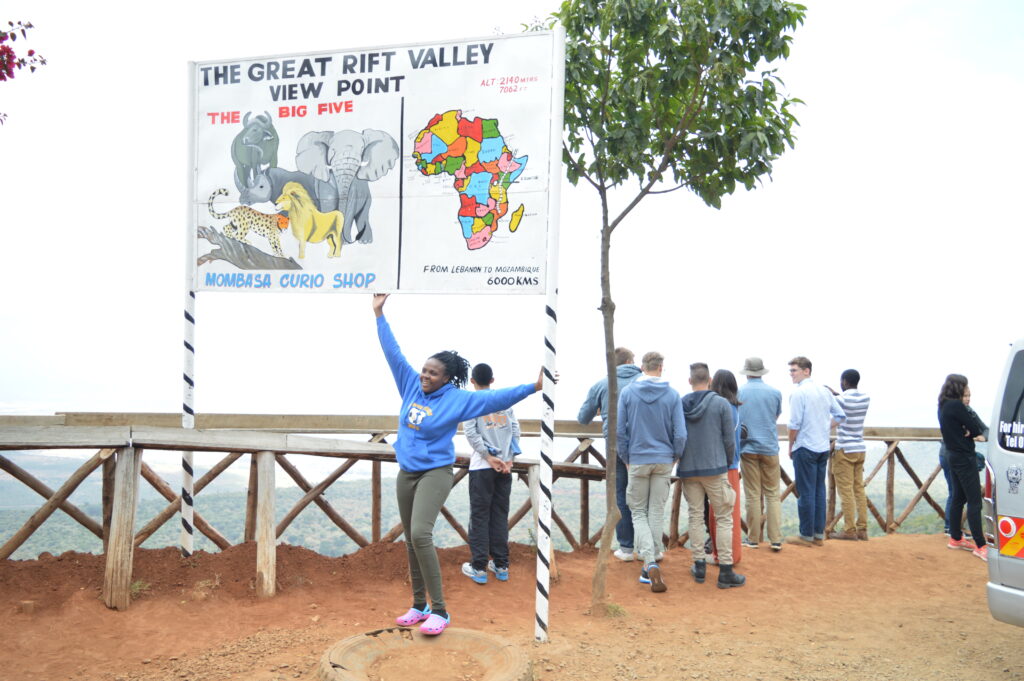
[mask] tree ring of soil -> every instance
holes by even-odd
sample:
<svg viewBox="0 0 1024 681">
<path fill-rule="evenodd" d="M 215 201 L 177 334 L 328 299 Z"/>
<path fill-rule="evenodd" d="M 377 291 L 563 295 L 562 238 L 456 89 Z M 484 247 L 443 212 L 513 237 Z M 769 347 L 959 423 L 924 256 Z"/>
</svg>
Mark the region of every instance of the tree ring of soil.
<svg viewBox="0 0 1024 681">
<path fill-rule="evenodd" d="M 419 678 L 426 669 L 432 681 L 529 681 L 533 679 L 531 660 L 515 645 L 481 632 L 467 629 L 450 628 L 438 636 L 423 635 L 419 631 L 403 627 L 394 627 L 351 636 L 336 643 L 327 650 L 321 659 L 317 672 L 318 681 L 387 681 L 391 679 Z"/>
</svg>

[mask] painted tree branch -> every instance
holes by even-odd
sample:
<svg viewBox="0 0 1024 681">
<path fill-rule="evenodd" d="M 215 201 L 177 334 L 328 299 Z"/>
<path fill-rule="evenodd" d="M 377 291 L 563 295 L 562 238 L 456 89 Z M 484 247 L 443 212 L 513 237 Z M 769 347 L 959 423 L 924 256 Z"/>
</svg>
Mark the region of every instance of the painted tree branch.
<svg viewBox="0 0 1024 681">
<path fill-rule="evenodd" d="M 224 260 L 243 270 L 299 270 L 303 268 L 292 258 L 283 258 L 270 255 L 252 246 L 226 236 L 213 228 L 200 225 L 197 229 L 198 236 L 217 246 L 210 252 L 201 256 L 197 260 L 197 266 L 217 260 Z"/>
</svg>

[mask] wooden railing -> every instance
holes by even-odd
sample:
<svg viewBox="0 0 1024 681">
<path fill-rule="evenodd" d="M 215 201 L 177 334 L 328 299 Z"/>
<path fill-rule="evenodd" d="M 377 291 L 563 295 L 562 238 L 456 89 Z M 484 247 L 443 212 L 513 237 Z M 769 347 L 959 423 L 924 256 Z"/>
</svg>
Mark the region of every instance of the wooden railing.
<svg viewBox="0 0 1024 681">
<path fill-rule="evenodd" d="M 0 559 L 8 559 L 58 508 L 103 541 L 106 565 L 103 595 L 108 608 L 128 608 L 134 549 L 177 514 L 181 500 L 174 488 L 142 460 L 144 450 L 182 450 L 224 454 L 194 485 L 195 497 L 234 462 L 248 454 L 250 461 L 244 540 L 257 542 L 257 594 L 265 597 L 275 594 L 275 541 L 307 505 L 314 503 L 359 547 L 398 540 L 402 532 L 401 523 L 383 531 L 381 489 L 382 463 L 394 462 L 394 453 L 386 439 L 395 435 L 395 416 L 252 415 L 199 414 L 195 430 L 180 429 L 178 415 L 129 413 L 61 413 L 51 416 L 0 416 L 0 450 L 98 449 L 55 491 L 2 455 L 0 468 L 47 500 L 0 548 Z M 895 532 L 923 498 L 942 518 L 945 511 L 927 492 L 941 469 L 937 466 L 922 482 L 898 446 L 904 441 L 938 441 L 938 429 L 904 428 L 867 428 L 866 438 L 886 442 L 886 450 L 865 479 L 865 487 L 886 467 L 885 514 L 869 500 L 870 511 L 884 532 Z M 556 445 L 554 478 L 579 480 L 579 523 L 574 529 L 555 511 L 552 518 L 573 550 L 595 546 L 603 528 L 590 528 L 590 484 L 603 482 L 605 461 L 599 423 L 584 427 L 572 421 L 556 421 Z M 368 537 L 345 519 L 330 503 L 323 493 L 359 461 L 371 462 L 371 520 Z M 67 500 L 77 487 L 97 469 L 102 469 L 102 518 L 97 521 Z M 140 479 L 152 485 L 169 503 L 140 530 L 133 527 Z M 275 463 L 290 477 L 305 494 L 275 526 Z M 312 483 L 304 477 L 289 457 L 298 455 L 339 458 L 341 464 L 320 482 Z M 895 465 L 900 464 L 917 487 L 917 493 L 897 515 L 895 507 Z M 688 534 L 679 532 L 681 484 L 675 481 L 667 540 L 670 547 L 685 543 Z M 203 514 L 198 501 L 193 526 L 222 550 L 232 545 Z M 537 460 L 520 456 L 513 470 L 526 484 L 536 480 Z M 830 478 L 827 525 L 830 530 L 842 516 L 835 514 L 834 481 Z M 468 540 L 464 527 L 448 509 L 442 506 L 442 515 L 464 541 Z M 509 517 L 510 528 L 516 526 L 533 508 L 530 498 Z M 524 437 L 539 437 L 540 421 L 523 419 L 521 426 Z M 458 457 L 454 487 L 467 475 L 467 457 Z M 310 437 L 309 433 L 366 436 L 367 442 L 338 438 Z M 792 480 L 783 470 L 783 499 L 796 493 Z"/>
</svg>

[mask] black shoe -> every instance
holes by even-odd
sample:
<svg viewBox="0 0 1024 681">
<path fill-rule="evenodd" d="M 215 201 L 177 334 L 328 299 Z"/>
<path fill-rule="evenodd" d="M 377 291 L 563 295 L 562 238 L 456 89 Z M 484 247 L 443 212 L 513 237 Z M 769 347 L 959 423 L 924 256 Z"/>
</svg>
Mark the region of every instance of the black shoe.
<svg viewBox="0 0 1024 681">
<path fill-rule="evenodd" d="M 717 587 L 723 589 L 745 585 L 745 577 L 733 571 L 732 565 L 721 564 L 717 583 Z"/>
<path fill-rule="evenodd" d="M 695 561 L 691 568 L 691 573 L 697 583 L 704 583 L 706 576 L 706 561 L 700 560 L 702 561 Z"/>
</svg>

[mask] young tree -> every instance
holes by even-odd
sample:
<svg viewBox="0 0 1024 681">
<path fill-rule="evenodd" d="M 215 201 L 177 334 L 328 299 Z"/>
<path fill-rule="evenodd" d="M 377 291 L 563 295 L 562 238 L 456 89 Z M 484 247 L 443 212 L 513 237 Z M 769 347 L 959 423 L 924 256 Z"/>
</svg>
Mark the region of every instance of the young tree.
<svg viewBox="0 0 1024 681">
<path fill-rule="evenodd" d="M 792 130 L 797 121 L 789 109 L 800 100 L 780 94 L 781 82 L 770 63 L 788 57 L 792 32 L 803 20 L 805 7 L 782 0 L 566 0 L 554 17 L 567 30 L 564 157 L 570 182 L 586 181 L 598 192 L 601 208 L 601 297 L 609 393 L 606 516 L 592 592 L 592 613 L 605 612 L 605 574 L 613 530 L 620 516 L 614 500 L 618 390 L 614 356 L 614 312 L 609 265 L 611 235 L 646 196 L 682 188 L 695 192 L 707 205 L 720 208 L 722 197 L 740 185 L 749 190 L 771 172 L 772 164 L 794 141 Z M 623 206 L 612 209 L 611 192 L 631 180 L 638 181 L 637 191 Z"/>
<path fill-rule="evenodd" d="M 0 82 L 15 78 L 15 69 L 29 68 L 30 72 L 34 72 L 38 66 L 46 65 L 46 60 L 32 49 L 28 49 L 24 57 L 19 57 L 11 46 L 17 39 L 19 35 L 25 40 L 28 30 L 35 27 L 29 22 L 18 22 L 8 21 L 8 27 L 0 29 Z M 0 125 L 6 120 L 6 114 L 0 112 Z"/>
</svg>

